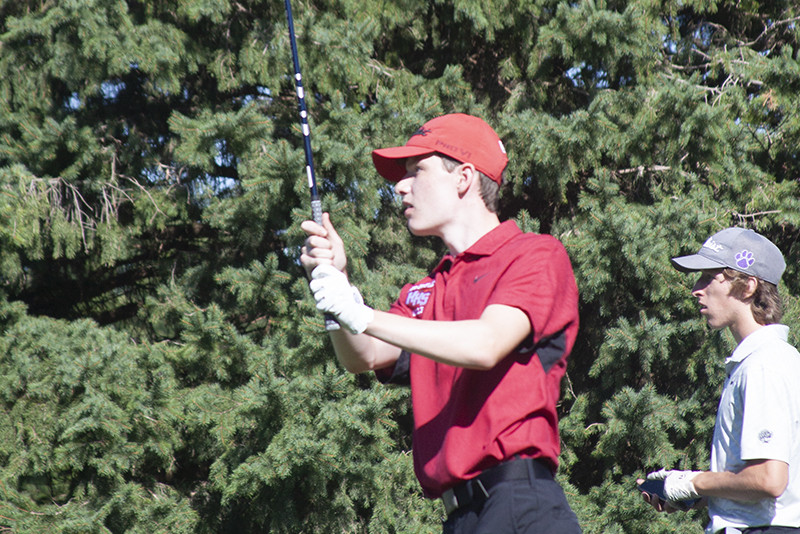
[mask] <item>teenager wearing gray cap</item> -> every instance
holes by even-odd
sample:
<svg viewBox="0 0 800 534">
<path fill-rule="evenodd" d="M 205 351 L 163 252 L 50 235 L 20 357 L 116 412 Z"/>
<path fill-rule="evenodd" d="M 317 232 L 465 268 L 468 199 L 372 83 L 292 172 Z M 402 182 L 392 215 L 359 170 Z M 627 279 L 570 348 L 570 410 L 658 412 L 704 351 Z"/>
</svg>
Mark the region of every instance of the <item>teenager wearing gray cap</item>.
<svg viewBox="0 0 800 534">
<path fill-rule="evenodd" d="M 724 385 L 717 414 L 711 452 L 710 471 L 684 471 L 663 469 L 648 475 L 648 479 L 664 480 L 665 502 L 654 495 L 644 494 L 645 499 L 660 511 L 675 511 L 680 501 L 701 498 L 700 505 L 707 502 L 710 520 L 705 533 L 739 534 L 800 532 L 800 353 L 787 343 L 788 327 L 779 324 L 782 314 L 777 286 L 785 268 L 785 261 L 779 249 L 767 239 L 751 230 L 740 228 L 728 228 L 711 236 L 696 254 L 673 258 L 672 265 L 680 271 L 702 273 L 692 291 L 700 306 L 700 312 L 713 330 L 728 328 L 738 345 L 726 361 L 727 380 Z"/>
</svg>

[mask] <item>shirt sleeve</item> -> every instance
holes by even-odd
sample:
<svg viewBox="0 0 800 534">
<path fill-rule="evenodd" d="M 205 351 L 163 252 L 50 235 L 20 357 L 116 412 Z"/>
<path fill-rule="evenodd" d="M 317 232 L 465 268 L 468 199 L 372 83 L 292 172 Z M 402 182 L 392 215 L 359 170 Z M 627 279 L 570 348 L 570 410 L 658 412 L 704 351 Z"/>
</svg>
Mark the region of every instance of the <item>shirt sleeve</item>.
<svg viewBox="0 0 800 534">
<path fill-rule="evenodd" d="M 746 460 L 766 459 L 783 461 L 789 464 L 791 453 L 792 439 L 791 435 L 793 410 L 786 404 L 794 397 L 789 390 L 790 384 L 781 373 L 766 368 L 762 365 L 750 365 L 744 377 L 741 390 L 743 410 L 742 418 L 741 459 Z"/>
<path fill-rule="evenodd" d="M 381 369 L 375 371 L 376 378 L 383 384 L 389 384 L 405 386 L 410 386 L 410 353 L 406 351 L 402 351 L 398 359 L 393 366 Z"/>
<path fill-rule="evenodd" d="M 410 354 L 406 351 L 402 351 L 400 356 L 394 365 L 374 371 L 376 378 L 383 384 L 390 384 L 407 386 L 410 385 Z M 407 284 L 401 290 L 400 295 L 397 300 L 393 303 L 388 312 L 398 315 L 409 317 L 413 317 L 413 311 L 411 307 L 407 305 L 407 296 L 412 284 Z"/>
<path fill-rule="evenodd" d="M 547 235 L 539 235 L 533 244 L 524 243 L 526 251 L 509 264 L 506 271 L 489 300 L 488 304 L 502 304 L 518 308 L 528 316 L 532 329 L 532 345 L 539 345 L 557 337 L 565 338 L 563 349 L 569 352 L 577 335 L 578 321 L 578 292 L 570 260 L 562 244 L 557 239 Z"/>
</svg>

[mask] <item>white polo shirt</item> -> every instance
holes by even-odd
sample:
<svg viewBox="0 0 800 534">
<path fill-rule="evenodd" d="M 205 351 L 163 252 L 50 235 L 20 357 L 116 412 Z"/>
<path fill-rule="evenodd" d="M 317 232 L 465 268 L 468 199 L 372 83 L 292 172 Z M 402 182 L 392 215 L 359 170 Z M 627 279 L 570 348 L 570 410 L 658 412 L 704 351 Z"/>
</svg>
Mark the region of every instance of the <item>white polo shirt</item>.
<svg viewBox="0 0 800 534">
<path fill-rule="evenodd" d="M 762 327 L 745 338 L 726 361 L 727 380 L 723 389 L 717 414 L 711 454 L 711 472 L 740 472 L 748 460 L 767 459 L 784 461 L 789 465 L 789 486 L 779 498 L 746 502 L 717 498 L 709 498 L 709 514 L 711 521 L 706 529 L 706 533 L 714 533 L 725 527 L 741 528 L 771 525 L 800 527 L 800 355 L 796 349 L 787 343 L 789 328 L 776 324 Z"/>
</svg>

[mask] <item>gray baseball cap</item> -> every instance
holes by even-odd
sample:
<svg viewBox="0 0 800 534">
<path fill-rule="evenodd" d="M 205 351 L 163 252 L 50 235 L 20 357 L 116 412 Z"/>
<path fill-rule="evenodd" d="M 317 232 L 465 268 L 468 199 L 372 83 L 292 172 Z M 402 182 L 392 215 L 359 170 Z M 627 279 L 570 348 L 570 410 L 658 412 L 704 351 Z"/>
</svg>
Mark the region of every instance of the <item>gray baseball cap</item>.
<svg viewBox="0 0 800 534">
<path fill-rule="evenodd" d="M 761 279 L 777 286 L 786 266 L 782 253 L 772 242 L 752 230 L 734 227 L 725 229 L 708 238 L 696 254 L 672 258 L 671 262 L 676 269 L 682 272 L 691 272 L 709 269 L 730 268 Z"/>
</svg>

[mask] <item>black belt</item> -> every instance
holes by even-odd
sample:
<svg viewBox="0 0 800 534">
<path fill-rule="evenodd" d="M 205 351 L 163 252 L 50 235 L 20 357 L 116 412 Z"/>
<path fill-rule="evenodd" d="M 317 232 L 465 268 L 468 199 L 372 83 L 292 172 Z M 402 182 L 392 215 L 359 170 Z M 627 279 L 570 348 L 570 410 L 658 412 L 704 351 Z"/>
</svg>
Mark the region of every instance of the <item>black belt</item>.
<svg viewBox="0 0 800 534">
<path fill-rule="evenodd" d="M 741 530 L 742 534 L 756 534 L 763 533 L 768 534 L 795 533 L 800 532 L 800 527 L 771 526 L 764 526 L 762 527 L 749 527 Z"/>
<path fill-rule="evenodd" d="M 762 533 L 767 534 L 783 534 L 796 533 L 800 532 L 800 527 L 770 526 L 762 526 L 760 527 L 747 527 L 740 529 L 733 527 L 727 527 L 720 530 L 715 534 L 758 534 Z"/>
<path fill-rule="evenodd" d="M 537 459 L 516 459 L 508 461 L 486 470 L 476 477 L 466 481 L 445 491 L 441 498 L 448 516 L 457 509 L 488 499 L 490 489 L 500 483 L 515 480 L 528 479 L 531 475 L 537 479 L 546 479 L 553 480 L 553 472 Z"/>
</svg>

